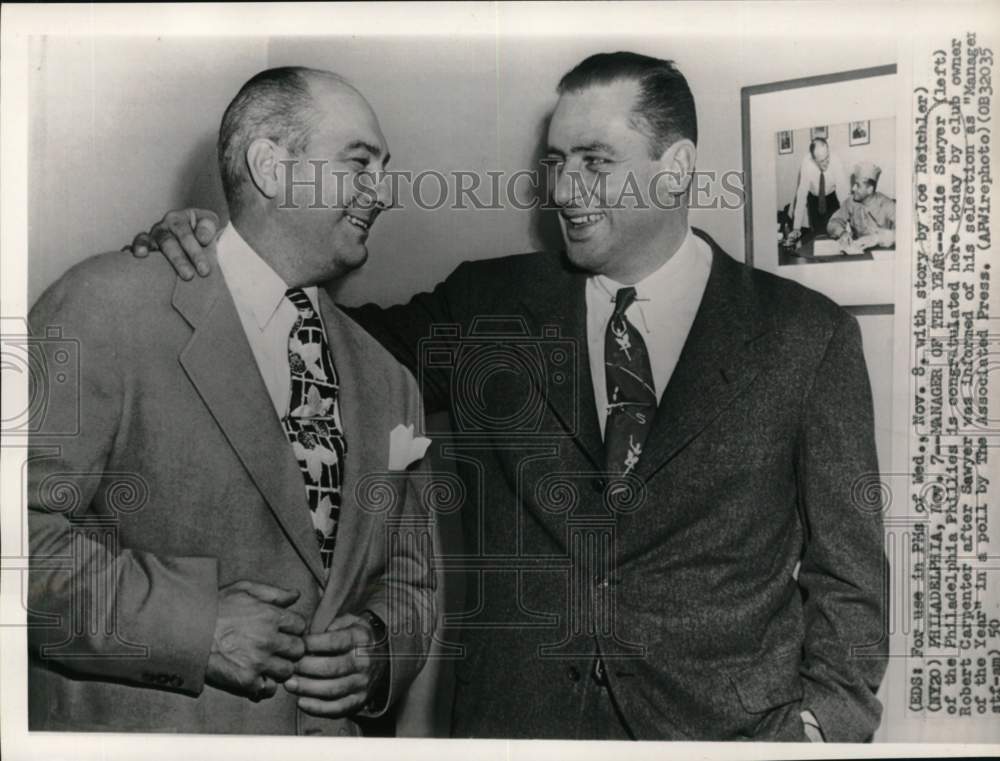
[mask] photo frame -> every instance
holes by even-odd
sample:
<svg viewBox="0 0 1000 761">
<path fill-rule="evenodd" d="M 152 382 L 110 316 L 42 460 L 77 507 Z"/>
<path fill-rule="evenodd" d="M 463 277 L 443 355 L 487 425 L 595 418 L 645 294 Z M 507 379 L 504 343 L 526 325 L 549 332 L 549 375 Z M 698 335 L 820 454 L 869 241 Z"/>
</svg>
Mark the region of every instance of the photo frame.
<svg viewBox="0 0 1000 761">
<path fill-rule="evenodd" d="M 810 141 L 818 138 L 827 139 L 828 137 L 828 126 L 824 125 L 825 126 L 815 126 L 810 129 Z"/>
<path fill-rule="evenodd" d="M 794 150 L 793 133 L 791 130 L 780 130 L 776 133 L 777 145 L 777 150 L 779 155 L 791 154 Z"/>
<path fill-rule="evenodd" d="M 893 312 L 893 275 L 897 258 L 902 255 L 894 249 L 871 251 L 859 256 L 785 256 L 788 249 L 782 246 L 796 202 L 796 189 L 780 191 L 778 177 L 780 167 L 797 182 L 799 164 L 809 151 L 804 138 L 824 137 L 841 157 L 845 176 L 849 177 L 853 161 L 868 160 L 881 164 L 889 196 L 895 198 L 896 64 L 747 86 L 741 90 L 743 166 L 745 191 L 744 220 L 746 263 L 797 281 L 830 297 L 840 305 L 876 313 Z M 800 140 L 789 140 L 793 155 L 781 151 L 780 133 L 800 131 Z M 865 135 L 851 143 L 854 126 Z M 872 140 L 873 125 L 879 125 L 877 143 Z M 850 151 L 856 144 L 864 147 Z"/>
<path fill-rule="evenodd" d="M 870 120 L 865 120 L 861 121 L 853 121 L 849 123 L 849 146 L 869 145 L 870 141 Z"/>
</svg>

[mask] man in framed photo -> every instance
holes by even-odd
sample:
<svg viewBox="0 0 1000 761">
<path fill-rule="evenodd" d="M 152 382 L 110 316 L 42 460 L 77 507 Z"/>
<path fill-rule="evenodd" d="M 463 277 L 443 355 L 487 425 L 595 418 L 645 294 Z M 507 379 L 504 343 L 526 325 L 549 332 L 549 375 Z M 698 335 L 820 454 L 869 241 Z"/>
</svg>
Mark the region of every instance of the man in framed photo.
<svg viewBox="0 0 1000 761">
<path fill-rule="evenodd" d="M 840 208 L 841 200 L 846 198 L 849 187 L 840 158 L 832 152 L 826 138 L 817 137 L 810 141 L 808 153 L 801 162 L 797 183 L 794 203 L 792 240 L 801 237 L 801 231 L 807 226 L 814 236 L 825 232 L 830 217 Z"/>
<path fill-rule="evenodd" d="M 826 231 L 831 237 L 838 238 L 842 246 L 863 250 L 874 247 L 889 248 L 895 246 L 895 201 L 876 189 L 882 169 L 872 162 L 860 162 L 853 167 L 851 178 L 851 195 L 844 204 L 829 220 Z"/>
</svg>

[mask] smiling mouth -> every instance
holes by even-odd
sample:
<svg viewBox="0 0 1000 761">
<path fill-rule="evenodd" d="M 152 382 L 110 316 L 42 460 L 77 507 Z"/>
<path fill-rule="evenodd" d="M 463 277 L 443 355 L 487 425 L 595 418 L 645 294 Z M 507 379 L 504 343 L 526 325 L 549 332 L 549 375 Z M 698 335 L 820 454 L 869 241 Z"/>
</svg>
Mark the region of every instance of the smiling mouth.
<svg viewBox="0 0 1000 761">
<path fill-rule="evenodd" d="M 593 213 L 582 215 L 570 216 L 563 214 L 563 218 L 570 229 L 582 229 L 595 224 L 603 219 L 605 215 L 602 213 Z"/>
<path fill-rule="evenodd" d="M 371 228 L 371 222 L 350 214 L 345 214 L 348 222 L 366 232 Z"/>
</svg>

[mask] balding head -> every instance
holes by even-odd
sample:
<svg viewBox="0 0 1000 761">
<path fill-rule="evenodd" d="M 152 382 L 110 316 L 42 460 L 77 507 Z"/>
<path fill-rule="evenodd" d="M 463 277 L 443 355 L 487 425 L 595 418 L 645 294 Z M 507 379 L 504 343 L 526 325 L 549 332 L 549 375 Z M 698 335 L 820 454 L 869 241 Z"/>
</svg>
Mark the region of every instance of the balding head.
<svg viewBox="0 0 1000 761">
<path fill-rule="evenodd" d="M 815 138 L 810 144 L 810 153 L 818 167 L 825 172 L 830 163 L 829 154 L 829 147 L 827 141 L 822 138 Z"/>
<path fill-rule="evenodd" d="M 232 218 L 237 217 L 245 204 L 244 194 L 249 180 L 246 162 L 247 150 L 254 140 L 265 138 L 283 147 L 292 155 L 300 154 L 307 146 L 311 135 L 322 116 L 317 106 L 318 96 L 337 93 L 349 97 L 361 97 L 359 93 L 339 75 L 328 71 L 295 66 L 274 68 L 260 72 L 244 84 L 225 110 L 220 127 L 218 141 L 218 158 L 223 188 Z"/>
</svg>

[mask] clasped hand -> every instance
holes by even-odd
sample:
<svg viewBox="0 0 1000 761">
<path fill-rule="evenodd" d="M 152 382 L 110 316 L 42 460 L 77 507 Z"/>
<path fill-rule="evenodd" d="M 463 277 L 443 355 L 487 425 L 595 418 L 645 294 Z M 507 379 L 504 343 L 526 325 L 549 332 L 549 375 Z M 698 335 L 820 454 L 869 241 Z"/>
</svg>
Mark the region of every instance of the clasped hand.
<svg viewBox="0 0 1000 761">
<path fill-rule="evenodd" d="M 306 653 L 302 636 L 307 626 L 303 617 L 289 608 L 299 597 L 299 591 L 283 589 L 265 584 L 241 580 L 220 588 L 218 614 L 206 674 L 206 682 L 221 689 L 256 700 L 274 696 L 278 683 L 288 679 L 293 674 L 294 664 Z"/>
<path fill-rule="evenodd" d="M 218 688 L 258 701 L 273 696 L 279 684 L 299 698 L 298 705 L 304 712 L 323 717 L 347 716 L 365 706 L 386 665 L 371 654 L 375 638 L 371 625 L 355 615 L 340 616 L 322 633 L 306 634 L 307 623 L 303 617 L 289 608 L 299 597 L 299 592 L 255 582 L 241 580 L 220 588 L 218 616 L 206 673 L 206 682 Z"/>
<path fill-rule="evenodd" d="M 376 655 L 375 634 L 368 622 L 354 615 L 344 615 L 335 619 L 325 632 L 307 635 L 303 638 L 307 653 L 295 665 L 294 673 L 284 684 L 285 690 L 299 697 L 298 705 L 301 710 L 312 715 L 331 718 L 353 714 L 365 707 L 388 666 L 386 659 Z"/>
</svg>

